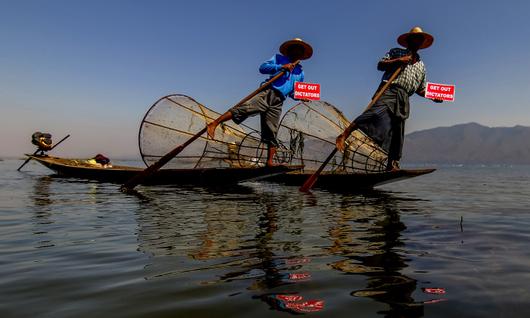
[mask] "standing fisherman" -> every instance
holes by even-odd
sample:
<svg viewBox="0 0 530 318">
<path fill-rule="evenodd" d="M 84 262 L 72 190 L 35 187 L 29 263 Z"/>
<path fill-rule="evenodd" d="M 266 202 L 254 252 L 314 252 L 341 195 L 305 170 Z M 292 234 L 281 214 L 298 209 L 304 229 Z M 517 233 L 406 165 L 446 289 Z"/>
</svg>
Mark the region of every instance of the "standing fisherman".
<svg viewBox="0 0 530 318">
<path fill-rule="evenodd" d="M 434 40 L 432 35 L 426 33 L 419 27 L 414 27 L 409 32 L 399 36 L 397 42 L 405 48 L 393 48 L 378 62 L 377 69 L 384 72 L 379 89 L 387 82 L 393 72 L 399 67 L 404 67 L 399 75 L 374 105 L 355 119 L 351 130 L 344 132 L 336 138 L 336 146 L 338 150 L 344 151 L 346 137 L 350 135 L 352 131 L 358 128 L 364 132 L 370 137 L 388 153 L 387 171 L 396 171 L 400 169 L 399 162 L 401 157 L 404 140 L 404 131 L 405 121 L 409 116 L 410 111 L 409 98 L 415 93 L 425 98 L 426 80 L 426 71 L 425 66 L 417 51 L 431 46 Z M 434 102 L 442 102 L 442 100 L 434 100 Z"/>
<path fill-rule="evenodd" d="M 267 166 L 272 166 L 275 153 L 278 146 L 278 142 L 276 138 L 277 133 L 284 100 L 288 96 L 294 99 L 293 95 L 295 82 L 302 82 L 304 79 L 304 73 L 301 66 L 297 61 L 308 59 L 312 56 L 313 50 L 311 46 L 307 43 L 298 38 L 296 38 L 285 42 L 281 45 L 279 50 L 281 54 L 276 54 L 269 60 L 263 63 L 259 69 L 260 73 L 265 74 L 271 74 L 271 78 L 280 71 L 287 71 L 284 75 L 277 80 L 268 88 L 264 90 L 240 106 L 234 107 L 229 110 L 217 119 L 207 125 L 207 130 L 208 136 L 213 140 L 216 127 L 221 123 L 231 119 L 238 125 L 250 116 L 260 114 L 261 120 L 261 139 L 263 143 L 267 144 L 268 149 L 267 156 Z"/>
</svg>

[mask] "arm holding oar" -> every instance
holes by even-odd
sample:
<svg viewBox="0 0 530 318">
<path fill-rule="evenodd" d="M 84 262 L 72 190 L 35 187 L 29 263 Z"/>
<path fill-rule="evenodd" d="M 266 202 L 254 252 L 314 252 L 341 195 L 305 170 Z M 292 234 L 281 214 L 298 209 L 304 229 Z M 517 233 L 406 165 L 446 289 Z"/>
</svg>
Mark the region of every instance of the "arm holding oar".
<svg viewBox="0 0 530 318">
<path fill-rule="evenodd" d="M 316 182 L 319 176 L 325 167 L 334 156 L 339 149 L 340 146 L 342 152 L 344 149 L 344 142 L 357 127 L 356 126 L 355 122 L 351 122 L 349 126 L 345 130 L 342 134 L 337 137 L 336 146 L 331 153 L 325 160 L 313 175 L 310 176 L 301 187 L 299 190 L 302 192 L 308 192 L 313 186 Z M 366 108 L 365 111 L 369 109 L 376 103 L 393 81 L 399 74 L 402 71 L 403 67 L 398 67 L 389 79 L 383 86 L 376 94 Z"/>
<path fill-rule="evenodd" d="M 244 99 L 230 109 L 236 108 L 240 106 L 254 96 L 267 88 L 275 81 L 281 77 L 287 72 L 292 72 L 295 67 L 300 63 L 300 60 L 296 60 L 296 61 L 292 63 L 288 63 L 281 65 L 281 70 L 278 74 L 272 67 L 261 67 L 259 70 L 266 74 L 268 73 L 277 74 L 267 82 L 260 87 L 257 91 L 247 98 Z M 213 121 L 207 125 L 207 133 L 210 138 L 214 140 L 215 134 L 215 130 L 219 124 L 229 120 L 233 119 L 233 114 L 231 110 L 229 110 Z M 265 69 L 265 71 L 262 70 Z"/>
</svg>

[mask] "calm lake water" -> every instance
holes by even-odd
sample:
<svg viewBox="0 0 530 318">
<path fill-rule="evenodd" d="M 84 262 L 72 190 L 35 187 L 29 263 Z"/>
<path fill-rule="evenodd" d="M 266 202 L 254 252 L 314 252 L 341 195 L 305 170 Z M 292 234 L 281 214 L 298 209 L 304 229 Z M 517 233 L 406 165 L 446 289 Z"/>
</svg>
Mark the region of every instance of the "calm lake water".
<svg viewBox="0 0 530 318">
<path fill-rule="evenodd" d="M 141 187 L 139 196 L 118 192 L 119 185 L 50 177 L 50 172 L 34 163 L 26 166 L 23 173 L 15 171 L 22 161 L 0 160 L 0 317 L 286 317 L 298 314 L 323 317 L 530 317 L 530 167 L 443 167 L 432 174 L 385 186 L 368 193 L 344 194 L 315 191 L 311 194 L 300 194 L 296 187 L 254 182 L 221 189 L 170 187 Z"/>
</svg>

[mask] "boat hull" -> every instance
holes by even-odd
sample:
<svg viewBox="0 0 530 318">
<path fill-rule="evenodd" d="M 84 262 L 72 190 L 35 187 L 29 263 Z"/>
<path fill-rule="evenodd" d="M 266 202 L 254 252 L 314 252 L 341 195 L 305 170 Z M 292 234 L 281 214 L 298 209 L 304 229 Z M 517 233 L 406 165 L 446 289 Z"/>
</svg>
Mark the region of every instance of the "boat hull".
<svg viewBox="0 0 530 318">
<path fill-rule="evenodd" d="M 321 174 L 315 183 L 314 188 L 318 188 L 344 192 L 373 189 L 374 187 L 389 183 L 407 179 L 431 173 L 437 169 L 403 169 L 398 171 L 378 173 L 329 173 Z M 272 176 L 266 179 L 266 181 L 298 186 L 302 185 L 312 174 L 312 172 L 292 172 L 281 175 Z"/>
<path fill-rule="evenodd" d="M 144 184 L 151 185 L 173 184 L 178 185 L 203 185 L 212 186 L 238 183 L 244 181 L 257 180 L 261 179 L 265 181 L 297 186 L 302 185 L 312 173 L 311 171 L 302 171 L 303 166 L 279 166 L 275 167 L 245 168 L 212 168 L 190 169 L 162 169 L 158 171 L 145 181 Z M 385 184 L 432 173 L 436 169 L 404 169 L 398 171 L 379 173 L 343 173 L 325 173 L 319 176 L 314 187 L 324 189 L 342 192 L 347 192 L 370 189 Z M 86 160 L 61 158 L 48 156 L 39 156 L 27 155 L 48 168 L 54 171 L 60 176 L 95 180 L 107 182 L 123 183 L 145 169 L 137 167 L 123 166 L 114 166 L 110 169 L 87 164 Z"/>
<path fill-rule="evenodd" d="M 161 169 L 156 172 L 143 183 L 148 185 L 165 184 L 188 185 L 214 185 L 235 184 L 242 181 L 254 180 L 302 169 L 302 166 L 279 166 L 275 167 L 241 168 L 211 168 L 189 169 Z M 87 179 L 117 183 L 123 183 L 145 169 L 136 167 L 122 166 L 114 166 L 110 168 L 105 168 L 87 164 L 86 160 L 76 159 L 69 159 L 47 156 L 39 156 L 27 155 L 37 161 L 46 167 L 54 171 L 60 176 Z"/>
</svg>

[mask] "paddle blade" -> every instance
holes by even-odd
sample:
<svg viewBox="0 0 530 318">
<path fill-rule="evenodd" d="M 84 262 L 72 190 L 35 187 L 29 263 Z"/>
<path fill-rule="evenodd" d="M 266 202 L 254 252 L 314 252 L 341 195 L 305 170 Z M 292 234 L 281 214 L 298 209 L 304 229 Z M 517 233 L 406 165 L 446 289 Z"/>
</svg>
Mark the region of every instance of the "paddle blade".
<svg viewBox="0 0 530 318">
<path fill-rule="evenodd" d="M 148 178 L 155 172 L 158 170 L 158 167 L 154 165 L 150 166 L 141 172 L 140 172 L 130 179 L 125 182 L 119 189 L 123 192 L 127 192 L 131 191 L 138 185 L 143 182 Z"/>
<path fill-rule="evenodd" d="M 28 157 L 25 161 L 17 170 L 18 171 L 20 171 L 31 159 L 31 157 Z M 35 152 L 34 156 L 36 154 Z"/>
<path fill-rule="evenodd" d="M 309 177 L 299 190 L 302 192 L 307 192 L 313 187 L 317 180 L 319 176 L 322 172 L 326 166 L 335 155 L 337 153 L 338 149 L 335 147 L 334 149 L 325 160 L 321 165 L 317 171 Z"/>
<path fill-rule="evenodd" d="M 300 192 L 309 192 L 316 182 L 318 178 L 319 174 L 315 173 L 309 177 L 299 189 Z"/>
</svg>

